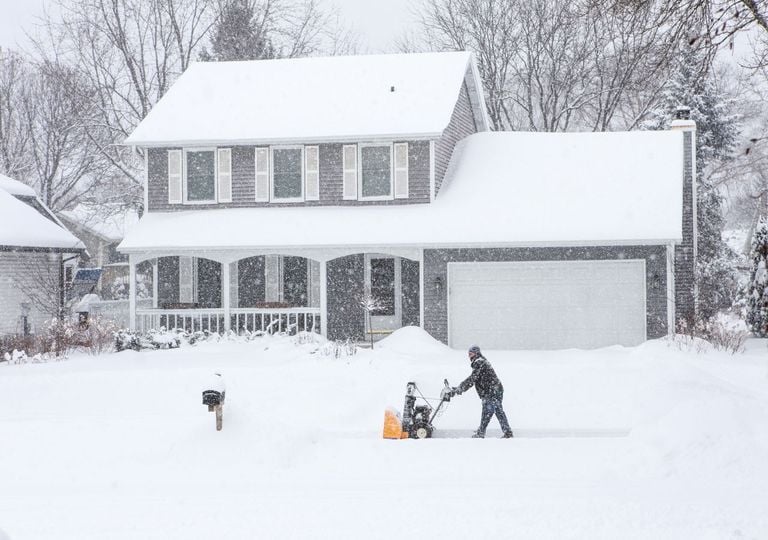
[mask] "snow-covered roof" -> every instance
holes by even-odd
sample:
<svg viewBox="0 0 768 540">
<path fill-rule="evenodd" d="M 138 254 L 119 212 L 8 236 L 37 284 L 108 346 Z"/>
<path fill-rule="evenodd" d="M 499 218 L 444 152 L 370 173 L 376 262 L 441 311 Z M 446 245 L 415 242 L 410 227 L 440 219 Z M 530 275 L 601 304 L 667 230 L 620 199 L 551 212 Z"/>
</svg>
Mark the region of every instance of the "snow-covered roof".
<svg viewBox="0 0 768 540">
<path fill-rule="evenodd" d="M 54 249 L 80 251 L 85 249 L 84 244 L 67 230 L 51 220 L 45 217 L 36 210 L 3 189 L 0 189 L 0 246 L 11 248 L 31 248 Z"/>
<path fill-rule="evenodd" d="M 82 227 L 93 234 L 98 236 L 109 242 L 116 242 L 123 239 L 127 230 L 138 222 L 138 214 L 134 209 L 116 208 L 107 204 L 98 205 L 80 204 L 71 210 L 59 212 L 61 216 L 67 220 Z"/>
<path fill-rule="evenodd" d="M 443 188 L 433 203 L 420 205 L 323 207 L 245 208 L 146 214 L 119 247 L 125 252 L 203 250 L 344 247 L 428 247 L 662 244 L 681 240 L 683 151 L 682 134 L 676 131 L 656 131 L 652 132 L 558 133 L 487 132 L 472 135 L 457 144 Z M 252 231 L 269 231 L 257 235 Z"/>
<path fill-rule="evenodd" d="M 18 181 L 4 175 L 0 174 L 0 189 L 4 190 L 12 195 L 26 196 L 31 197 L 36 197 L 36 193 L 34 189 Z"/>
<path fill-rule="evenodd" d="M 479 126 L 486 130 L 487 121 L 479 77 L 470 52 L 445 52 L 438 53 L 371 55 L 230 62 L 197 62 L 188 68 L 127 139 L 126 144 L 139 146 L 232 143 L 266 143 L 280 141 L 358 140 L 362 138 L 392 138 L 398 136 L 439 136 L 448 124 L 465 77 L 475 98 Z"/>
</svg>

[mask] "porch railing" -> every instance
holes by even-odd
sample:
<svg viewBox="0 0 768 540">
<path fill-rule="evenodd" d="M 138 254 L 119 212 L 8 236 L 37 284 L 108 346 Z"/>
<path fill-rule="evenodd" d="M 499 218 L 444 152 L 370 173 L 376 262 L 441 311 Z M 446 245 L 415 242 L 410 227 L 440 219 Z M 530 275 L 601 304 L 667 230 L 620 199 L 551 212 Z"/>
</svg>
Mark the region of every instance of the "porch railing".
<svg viewBox="0 0 768 540">
<path fill-rule="evenodd" d="M 261 331 L 266 333 L 306 331 L 320 332 L 320 308 L 298 308 L 234 308 L 230 310 L 230 329 L 238 333 Z M 136 309 L 136 330 L 144 332 L 163 327 L 167 329 L 182 329 L 189 332 L 200 331 L 221 332 L 225 331 L 225 311 L 221 309 L 180 309 L 176 310 L 158 309 Z"/>
</svg>

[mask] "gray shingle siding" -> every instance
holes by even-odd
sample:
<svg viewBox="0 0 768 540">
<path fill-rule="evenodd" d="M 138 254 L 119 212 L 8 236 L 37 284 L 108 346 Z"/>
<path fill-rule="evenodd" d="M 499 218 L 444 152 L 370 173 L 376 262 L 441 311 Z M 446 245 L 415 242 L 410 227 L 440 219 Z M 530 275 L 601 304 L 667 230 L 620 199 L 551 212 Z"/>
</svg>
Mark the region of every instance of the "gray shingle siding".
<svg viewBox="0 0 768 540">
<path fill-rule="evenodd" d="M 463 82 L 462 87 L 449 124 L 444 131 L 442 136 L 435 142 L 435 195 L 439 192 L 441 186 L 456 144 L 462 139 L 478 130 L 473 113 L 466 82 Z"/>
<path fill-rule="evenodd" d="M 342 146 L 353 143 L 320 144 L 320 200 L 297 203 L 267 203 L 255 201 L 255 146 L 232 146 L 232 202 L 223 204 L 188 205 L 168 203 L 168 166 L 167 151 L 172 148 L 154 148 L 148 149 L 149 211 L 162 212 L 193 209 L 247 207 L 312 206 L 396 205 L 403 204 L 428 203 L 430 199 L 430 172 L 429 141 L 407 141 L 409 150 L 408 162 L 409 166 L 409 198 L 384 201 L 351 201 L 343 199 L 343 187 Z"/>
<path fill-rule="evenodd" d="M 646 263 L 646 300 L 647 338 L 658 338 L 667 334 L 666 259 L 666 246 L 628 246 L 623 247 L 535 248 L 482 248 L 460 249 L 428 249 L 424 251 L 425 264 L 424 269 L 424 309 L 425 330 L 444 343 L 448 342 L 447 311 L 448 282 L 447 267 L 448 262 L 494 262 L 632 259 L 644 259 Z M 434 285 L 439 277 L 444 285 L 440 288 Z"/>
<path fill-rule="evenodd" d="M 684 153 L 683 192 L 682 242 L 675 247 L 675 322 L 684 320 L 691 326 L 695 318 L 695 278 L 694 233 L 695 219 L 693 191 L 694 182 L 693 167 L 693 133 L 687 130 L 683 135 Z"/>
<path fill-rule="evenodd" d="M 32 252 L 0 251 L 0 335 L 21 333 L 23 329 L 21 323 L 21 302 L 29 303 L 30 310 L 28 318 L 28 323 L 33 333 L 42 331 L 45 326 L 45 322 L 55 317 L 56 313 L 49 313 L 41 309 L 41 305 L 31 301 L 28 294 L 32 292 L 42 297 L 46 296 L 39 281 L 46 281 L 50 276 L 59 279 L 59 256 L 55 254 Z M 57 304 L 58 290 L 50 291 L 47 303 L 54 309 Z"/>
</svg>

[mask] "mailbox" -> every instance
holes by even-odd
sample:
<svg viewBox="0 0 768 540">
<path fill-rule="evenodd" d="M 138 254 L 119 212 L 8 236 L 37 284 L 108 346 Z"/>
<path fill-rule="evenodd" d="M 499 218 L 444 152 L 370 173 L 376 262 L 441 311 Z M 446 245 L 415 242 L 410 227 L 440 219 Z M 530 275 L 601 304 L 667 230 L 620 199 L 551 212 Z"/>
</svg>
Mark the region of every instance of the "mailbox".
<svg viewBox="0 0 768 540">
<path fill-rule="evenodd" d="M 208 407 L 208 412 L 216 412 L 216 428 L 218 432 L 222 429 L 223 419 L 223 405 L 225 401 L 225 385 L 222 377 L 220 373 L 215 373 L 202 393 L 202 403 Z"/>
</svg>

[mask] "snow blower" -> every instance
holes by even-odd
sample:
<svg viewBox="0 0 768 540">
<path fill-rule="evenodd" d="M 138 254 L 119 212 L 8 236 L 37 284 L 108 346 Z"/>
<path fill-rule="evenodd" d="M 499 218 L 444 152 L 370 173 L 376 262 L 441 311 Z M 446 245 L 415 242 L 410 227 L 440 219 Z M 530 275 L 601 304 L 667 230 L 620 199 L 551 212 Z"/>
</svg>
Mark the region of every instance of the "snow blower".
<svg viewBox="0 0 768 540">
<path fill-rule="evenodd" d="M 384 439 L 404 439 L 408 438 L 421 439 L 431 438 L 434 430 L 433 423 L 443 407 L 443 404 L 449 402 L 451 397 L 451 388 L 446 378 L 436 407 L 433 407 L 429 400 L 425 398 L 414 382 L 407 382 L 404 408 L 402 417 L 395 408 L 389 408 L 385 411 L 383 435 Z M 416 405 L 419 398 L 425 404 Z"/>
</svg>

